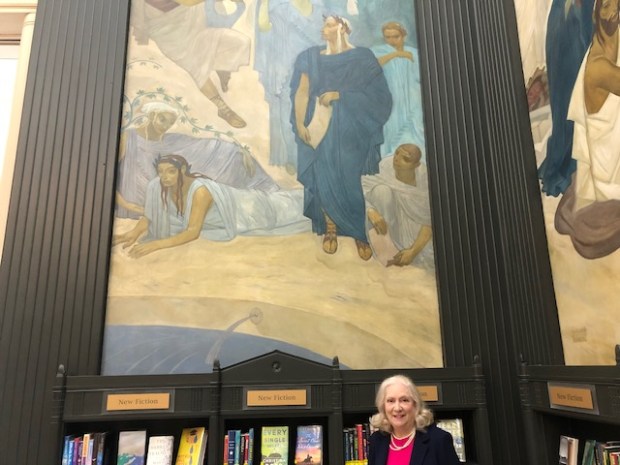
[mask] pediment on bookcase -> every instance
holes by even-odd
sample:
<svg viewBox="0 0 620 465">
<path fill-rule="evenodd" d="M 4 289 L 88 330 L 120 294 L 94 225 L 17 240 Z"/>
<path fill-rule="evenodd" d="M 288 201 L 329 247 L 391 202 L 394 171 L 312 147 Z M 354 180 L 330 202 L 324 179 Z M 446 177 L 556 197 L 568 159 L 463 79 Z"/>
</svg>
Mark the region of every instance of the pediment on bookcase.
<svg viewBox="0 0 620 465">
<path fill-rule="evenodd" d="M 303 383 L 330 382 L 335 376 L 339 376 L 339 363 L 335 356 L 332 365 L 328 365 L 276 350 L 220 369 L 222 384 L 262 384 Z"/>
</svg>

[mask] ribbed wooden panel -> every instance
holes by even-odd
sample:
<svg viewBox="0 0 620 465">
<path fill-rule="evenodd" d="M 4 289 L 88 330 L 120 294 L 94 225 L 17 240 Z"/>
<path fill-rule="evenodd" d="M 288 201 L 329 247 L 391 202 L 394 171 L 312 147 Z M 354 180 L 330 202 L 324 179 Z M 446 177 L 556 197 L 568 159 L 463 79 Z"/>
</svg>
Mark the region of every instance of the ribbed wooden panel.
<svg viewBox="0 0 620 465">
<path fill-rule="evenodd" d="M 423 80 L 429 90 L 425 96 L 428 158 L 431 177 L 435 247 L 439 280 L 445 360 L 447 366 L 466 366 L 476 353 L 481 356 L 490 387 L 487 391 L 494 456 L 509 464 L 525 463 L 512 438 L 524 436 L 516 380 L 519 353 L 538 363 L 562 363 L 562 351 L 550 273 L 540 198 L 537 183 L 531 136 L 524 95 L 513 5 L 509 2 L 421 0 L 420 5 L 420 44 L 423 61 Z"/>
<path fill-rule="evenodd" d="M 59 443 L 54 430 L 49 427 L 54 374 L 59 362 L 65 363 L 71 374 L 93 374 L 98 373 L 104 317 L 116 152 L 122 90 L 128 11 L 127 0 L 48 0 L 39 2 L 15 171 L 0 281 L 0 441 L 3 463 L 26 465 L 55 463 L 54 453 Z"/>
</svg>

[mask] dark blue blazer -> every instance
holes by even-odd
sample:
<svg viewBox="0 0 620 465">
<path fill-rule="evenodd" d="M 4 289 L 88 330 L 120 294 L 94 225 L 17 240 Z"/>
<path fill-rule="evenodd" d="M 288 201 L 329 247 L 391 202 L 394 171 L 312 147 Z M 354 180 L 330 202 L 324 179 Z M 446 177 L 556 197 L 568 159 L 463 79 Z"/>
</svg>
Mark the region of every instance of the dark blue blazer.
<svg viewBox="0 0 620 465">
<path fill-rule="evenodd" d="M 459 465 L 460 463 L 453 446 L 452 436 L 447 432 L 439 428 L 433 424 L 426 428 L 426 432 L 420 431 L 416 431 L 410 465 Z M 377 431 L 370 436 L 369 445 L 369 450 L 368 465 L 386 465 L 388 455 L 390 440 L 390 435 L 380 431 Z"/>
</svg>

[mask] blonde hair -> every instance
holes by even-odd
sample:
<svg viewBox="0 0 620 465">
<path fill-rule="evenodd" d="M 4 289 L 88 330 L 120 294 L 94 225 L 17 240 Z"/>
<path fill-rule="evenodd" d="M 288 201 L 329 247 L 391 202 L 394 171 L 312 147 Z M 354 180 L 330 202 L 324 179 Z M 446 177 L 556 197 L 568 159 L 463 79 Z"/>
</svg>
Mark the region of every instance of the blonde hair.
<svg viewBox="0 0 620 465">
<path fill-rule="evenodd" d="M 385 406 L 386 391 L 388 387 L 397 384 L 404 386 L 408 390 L 414 404 L 416 430 L 422 430 L 434 422 L 434 416 L 431 410 L 427 408 L 412 380 L 406 376 L 402 375 L 394 375 L 384 380 L 379 387 L 376 396 L 375 402 L 378 412 L 370 418 L 371 426 L 388 433 L 392 433 L 392 427 L 386 415 Z"/>
</svg>

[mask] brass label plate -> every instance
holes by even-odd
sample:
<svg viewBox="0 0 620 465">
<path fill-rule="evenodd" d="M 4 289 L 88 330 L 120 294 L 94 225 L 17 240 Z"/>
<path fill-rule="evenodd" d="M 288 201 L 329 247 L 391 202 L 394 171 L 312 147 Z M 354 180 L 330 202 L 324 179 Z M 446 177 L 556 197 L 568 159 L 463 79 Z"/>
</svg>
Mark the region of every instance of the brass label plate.
<svg viewBox="0 0 620 465">
<path fill-rule="evenodd" d="M 248 389 L 246 392 L 246 403 L 247 407 L 262 407 L 285 406 L 307 406 L 308 398 L 307 393 L 307 389 L 276 389 L 258 390 Z"/>
<path fill-rule="evenodd" d="M 169 392 L 162 392 L 144 393 L 111 393 L 107 394 L 105 408 L 107 412 L 126 411 L 159 410 L 166 410 L 170 408 L 170 400 L 171 396 Z"/>
<path fill-rule="evenodd" d="M 596 401 L 596 393 L 594 385 L 582 385 L 558 383 L 550 383 L 548 385 L 549 402 L 551 408 L 563 410 L 578 411 L 589 413 L 598 414 L 598 409 Z"/>
<path fill-rule="evenodd" d="M 416 385 L 421 398 L 426 402 L 439 402 L 439 390 L 438 385 Z"/>
</svg>

